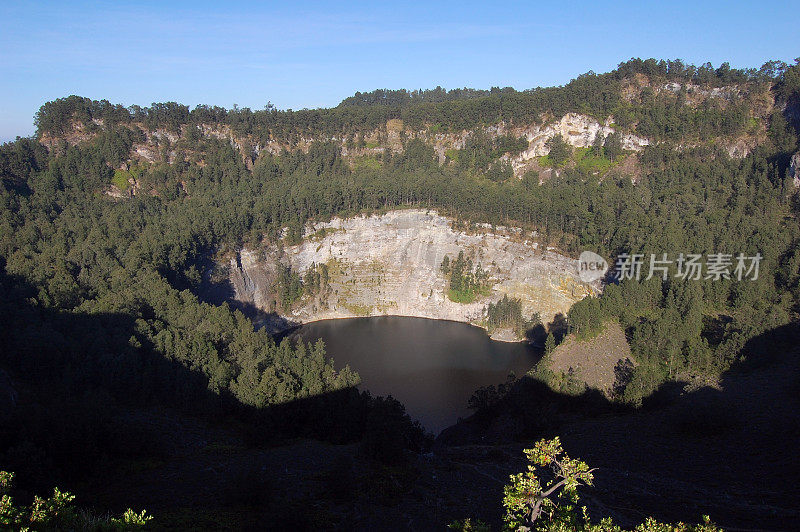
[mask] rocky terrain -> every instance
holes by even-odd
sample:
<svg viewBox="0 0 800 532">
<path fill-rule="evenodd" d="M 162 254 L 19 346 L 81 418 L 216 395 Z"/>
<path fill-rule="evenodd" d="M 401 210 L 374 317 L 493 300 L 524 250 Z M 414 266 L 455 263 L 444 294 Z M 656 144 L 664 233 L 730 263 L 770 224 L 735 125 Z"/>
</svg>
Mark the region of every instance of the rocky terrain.
<svg viewBox="0 0 800 532">
<path fill-rule="evenodd" d="M 325 138 L 301 137 L 292 145 L 273 140 L 263 143 L 253 138 L 238 135 L 227 125 L 200 125 L 202 136 L 229 141 L 234 148 L 241 152 L 249 168 L 252 162 L 261 152 L 277 155 L 286 150 L 291 151 L 298 150 L 307 152 L 313 142 L 320 140 L 341 143 L 341 154 L 354 166 L 361 158 L 378 156 L 387 150 L 401 154 L 404 150 L 404 139 L 418 138 L 433 147 L 441 164 L 447 163 L 447 151 L 463 149 L 468 138 L 477 131 L 468 130 L 446 133 L 435 133 L 428 129 L 412 130 L 401 119 L 388 120 L 384 127 L 363 135 L 365 147 L 348 146 L 344 139 L 336 137 Z M 518 138 L 524 138 L 528 143 L 528 148 L 513 156 L 505 155 L 502 160 L 509 163 L 518 178 L 535 167 L 534 163 L 539 157 L 546 156 L 550 150 L 546 142 L 556 135 L 561 135 L 568 145 L 579 148 L 591 147 L 598 132 L 605 137 L 618 130 L 611 115 L 601 123 L 588 115 L 577 113 L 568 113 L 563 116 L 537 124 L 521 124 L 513 125 L 502 122 L 482 128 L 480 132 L 493 139 L 501 135 L 511 135 Z M 174 162 L 181 147 L 180 141 L 186 134 L 187 126 L 179 133 L 162 129 L 148 130 L 143 123 L 132 123 L 143 135 L 143 140 L 135 144 L 132 155 L 132 161 L 152 163 L 161 161 L 166 153 L 169 158 L 168 162 Z M 104 126 L 102 119 L 94 119 L 91 128 L 76 122 L 69 133 L 58 137 L 45 134 L 40 141 L 52 150 L 62 139 L 69 144 L 78 144 L 94 137 L 92 130 Z M 651 140 L 637 135 L 624 133 L 621 138 L 623 148 L 636 153 L 651 144 Z"/>
<path fill-rule="evenodd" d="M 581 340 L 573 335 L 569 335 L 553 351 L 545 361 L 551 371 L 564 375 L 570 375 L 590 388 L 602 391 L 607 397 L 611 398 L 616 377 L 615 368 L 626 361 L 632 366 L 634 363 L 631 357 L 631 351 L 623 330 L 617 322 L 609 321 L 604 326 L 604 330 L 594 338 Z"/>
<path fill-rule="evenodd" d="M 463 149 L 471 135 L 480 134 L 492 139 L 505 135 L 525 139 L 529 145 L 519 153 L 503 155 L 502 160 L 510 165 L 516 178 L 520 178 L 528 171 L 550 173 L 536 164 L 539 158 L 549 154 L 547 142 L 557 134 L 574 148 L 590 148 L 599 132 L 605 137 L 615 132 L 620 133 L 623 150 L 638 152 L 657 141 L 630 132 L 618 126 L 613 115 L 594 117 L 586 113 L 570 112 L 561 115 L 543 114 L 534 121 L 521 122 L 501 121 L 473 129 L 441 131 L 433 124 L 426 124 L 421 128 L 411 126 L 400 119 L 391 119 L 376 129 L 359 133 L 359 144 L 345 134 L 317 135 L 305 132 L 289 140 L 272 137 L 265 139 L 237 132 L 228 124 L 185 124 L 172 130 L 161 127 L 152 128 L 139 121 L 128 122 L 125 126 L 141 134 L 141 138 L 134 144 L 130 164 L 167 162 L 171 163 L 192 152 L 183 139 L 195 132 L 202 137 L 228 141 L 241 155 L 249 169 L 261 153 L 275 155 L 296 151 L 307 152 L 314 142 L 331 142 L 339 144 L 342 156 L 353 168 L 367 159 L 379 157 L 388 150 L 395 154 L 404 152 L 408 140 L 418 139 L 433 147 L 441 165 L 451 164 L 452 152 Z M 629 102 L 639 101 L 645 94 L 668 95 L 681 98 L 682 104 L 697 108 L 704 105 L 719 105 L 724 108 L 732 102 L 744 99 L 752 104 L 754 128 L 737 137 L 714 139 L 733 158 L 743 158 L 764 138 L 766 122 L 773 105 L 769 92 L 755 87 L 736 85 L 708 88 L 691 83 L 683 84 L 678 83 L 654 84 L 644 76 L 638 75 L 626 81 L 622 90 L 622 97 Z M 90 140 L 106 126 L 104 120 L 96 118 L 86 123 L 75 120 L 67 131 L 59 134 L 43 133 L 39 141 L 51 150 L 63 142 L 72 145 Z M 699 145 L 697 140 L 679 143 L 677 149 L 689 148 Z M 134 179 L 128 194 L 141 193 Z M 109 195 L 121 197 L 125 194 L 112 188 Z"/>
<path fill-rule="evenodd" d="M 486 305 L 505 296 L 521 299 L 523 314 L 527 317 L 537 312 L 545 324 L 558 314 L 566 314 L 573 303 L 600 289 L 599 284 L 589 285 L 579 280 L 575 261 L 550 250 L 542 250 L 534 234 L 525 234 L 521 229 L 473 225 L 468 231 L 454 229 L 452 220 L 433 211 L 417 210 L 398 210 L 381 215 L 333 220 L 308 227 L 302 243 L 282 247 L 270 246 L 263 250 L 242 249 L 230 258 L 228 273 L 237 300 L 268 312 L 275 309 L 274 283 L 279 265 L 289 266 L 302 276 L 313 265 L 326 265 L 329 277 L 327 288 L 314 296 L 305 296 L 283 317 L 293 323 L 361 316 L 398 315 L 467 322 L 480 325 L 484 317 Z M 446 254 L 454 259 L 461 250 L 489 273 L 490 293 L 471 303 L 456 303 L 447 298 L 447 280 L 439 267 Z M 494 336 L 499 339 L 514 339 L 505 331 L 497 331 Z M 286 326 L 286 321 L 270 325 L 279 329 Z"/>
</svg>

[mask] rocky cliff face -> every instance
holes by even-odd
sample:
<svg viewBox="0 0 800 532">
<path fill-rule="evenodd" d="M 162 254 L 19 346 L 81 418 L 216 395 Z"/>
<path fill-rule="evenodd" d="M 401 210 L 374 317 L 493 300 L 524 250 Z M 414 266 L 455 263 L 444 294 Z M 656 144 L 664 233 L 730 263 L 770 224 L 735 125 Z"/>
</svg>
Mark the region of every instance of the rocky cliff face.
<svg viewBox="0 0 800 532">
<path fill-rule="evenodd" d="M 314 142 L 332 142 L 339 145 L 343 159 L 355 168 L 366 158 L 375 158 L 389 150 L 395 154 L 403 152 L 408 140 L 417 138 L 433 148 L 441 164 L 448 164 L 454 153 L 463 148 L 471 135 L 481 134 L 492 140 L 503 134 L 527 140 L 527 146 L 521 153 L 503 155 L 502 160 L 510 164 L 515 177 L 520 178 L 529 170 L 544 172 L 537 164 L 537 159 L 548 154 L 547 141 L 559 133 L 570 146 L 583 148 L 591 146 L 599 132 L 606 137 L 616 131 L 620 133 L 624 150 L 636 152 L 657 141 L 633 134 L 632 129 L 618 130 L 613 116 L 595 117 L 570 111 L 562 116 L 546 113 L 527 121 L 511 120 L 501 121 L 473 129 L 443 131 L 435 124 L 411 127 L 400 119 L 391 119 L 376 129 L 360 131 L 357 135 L 297 133 L 289 140 L 238 133 L 227 124 L 185 124 L 173 131 L 162 129 L 149 130 L 144 123 L 133 121 L 124 125 L 141 133 L 141 140 L 134 144 L 131 155 L 132 163 L 174 162 L 179 155 L 202 157 L 202 153 L 192 152 L 193 147 L 183 139 L 197 135 L 229 142 L 240 154 L 250 170 L 261 152 L 276 155 L 289 151 L 307 152 Z M 774 101 L 769 91 L 759 86 L 741 85 L 707 88 L 694 84 L 669 83 L 655 86 L 646 76 L 637 75 L 623 84 L 621 96 L 631 102 L 640 101 L 644 93 L 653 94 L 667 93 L 680 94 L 683 103 L 696 108 L 711 101 L 724 107 L 739 99 L 746 98 L 752 108 L 753 122 L 746 132 L 735 138 L 721 138 L 713 139 L 733 157 L 743 158 L 766 137 L 766 126 Z M 58 136 L 45 133 L 39 139 L 51 149 L 65 140 L 68 144 L 77 144 L 89 140 L 104 127 L 103 120 L 94 119 L 93 123 L 74 122 L 70 131 Z M 710 139 L 693 139 L 679 144 L 675 149 L 683 149 L 705 143 Z M 139 189 L 134 185 L 130 193 L 135 196 Z"/>
<path fill-rule="evenodd" d="M 395 119 L 387 121 L 385 128 L 364 134 L 368 147 L 348 147 L 342 138 L 335 137 L 319 139 L 300 137 L 293 146 L 271 140 L 264 144 L 250 138 L 237 136 L 228 125 L 210 126 L 200 125 L 202 135 L 228 141 L 247 158 L 264 152 L 276 155 L 285 150 L 298 150 L 307 152 L 314 140 L 332 141 L 340 144 L 342 156 L 351 162 L 360 157 L 375 156 L 389 149 L 394 153 L 400 153 L 404 150 L 403 137 L 410 139 L 417 138 L 433 146 L 441 164 L 445 164 L 447 151 L 463 149 L 468 137 L 473 133 L 472 129 L 449 133 L 432 133 L 427 130 L 415 131 L 405 126 L 402 120 Z M 503 158 L 511 164 L 516 177 L 520 177 L 529 169 L 531 161 L 550 152 L 545 143 L 559 133 L 572 147 L 590 147 L 600 131 L 606 137 L 615 131 L 613 117 L 609 117 L 602 123 L 584 114 L 568 113 L 561 117 L 543 124 L 535 124 L 511 126 L 501 123 L 482 128 L 482 133 L 492 139 L 500 135 L 510 134 L 516 137 L 524 137 L 528 142 L 528 148 L 518 155 Z M 167 139 L 174 146 L 180 139 L 179 135 L 162 129 L 145 133 L 147 141 L 134 145 L 134 157 L 148 162 L 157 162 L 163 157 L 157 145 Z M 624 150 L 639 151 L 651 143 L 649 139 L 630 134 L 622 134 L 622 143 Z M 89 137 L 77 135 L 74 142 L 85 140 Z M 47 145 L 55 144 L 51 139 L 45 139 Z M 169 152 L 170 161 L 175 155 L 174 150 Z"/>
<path fill-rule="evenodd" d="M 585 115 L 573 113 L 568 113 L 559 120 L 544 125 L 526 128 L 519 132 L 529 141 L 529 148 L 510 160 L 516 176 L 521 176 L 529 167 L 529 162 L 534 159 L 549 154 L 550 149 L 546 146 L 547 141 L 553 137 L 560 134 L 566 143 L 574 147 L 591 147 L 597 135 L 601 132 L 605 138 L 616 131 L 612 126 L 612 117 L 608 117 L 603 124 Z M 622 145 L 625 150 L 639 151 L 650 144 L 649 139 L 626 133 L 622 138 Z"/>
<path fill-rule="evenodd" d="M 284 317 L 293 322 L 306 322 L 325 319 L 364 316 L 393 315 L 442 319 L 481 324 L 487 303 L 499 300 L 504 295 L 521 299 L 525 316 L 538 312 L 546 324 L 558 313 L 565 314 L 574 302 L 599 289 L 599 285 L 584 284 L 578 279 L 576 261 L 540 247 L 534 240 L 535 236 L 514 228 L 478 226 L 466 231 L 455 230 L 450 219 L 432 211 L 416 210 L 400 210 L 377 216 L 337 219 L 307 229 L 304 241 L 298 245 L 255 251 L 243 248 L 230 262 L 230 278 L 238 300 L 270 311 L 274 306 L 273 284 L 278 265 L 289 266 L 301 275 L 314 265 L 326 265 L 329 273 L 328 288 L 313 296 L 304 296 Z M 447 296 L 447 280 L 439 268 L 445 255 L 455 258 L 461 250 L 489 273 L 490 294 L 468 304 L 452 302 Z M 501 339 L 511 339 L 506 331 L 495 335 Z"/>
<path fill-rule="evenodd" d="M 796 152 L 792 157 L 790 161 L 790 175 L 793 179 L 793 183 L 795 188 L 800 188 L 800 152 Z"/>
</svg>

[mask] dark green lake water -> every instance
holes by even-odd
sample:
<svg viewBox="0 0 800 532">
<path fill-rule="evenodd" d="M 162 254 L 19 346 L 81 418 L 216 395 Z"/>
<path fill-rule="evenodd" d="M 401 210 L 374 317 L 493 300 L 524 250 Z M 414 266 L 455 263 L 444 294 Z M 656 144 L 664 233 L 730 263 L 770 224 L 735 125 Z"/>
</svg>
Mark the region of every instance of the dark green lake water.
<svg viewBox="0 0 800 532">
<path fill-rule="evenodd" d="M 462 323 L 406 317 L 377 317 L 319 321 L 305 325 L 295 333 L 307 341 L 323 338 L 329 356 L 333 358 L 337 369 L 348 365 L 359 373 L 362 379 L 361 389 L 369 390 L 373 395 L 391 395 L 403 403 L 408 413 L 435 434 L 471 413 L 467 406 L 468 399 L 476 389 L 482 386 L 504 382 L 511 371 L 520 377 L 531 368 L 541 356 L 540 351 L 523 344 L 492 341 L 484 330 Z"/>
</svg>

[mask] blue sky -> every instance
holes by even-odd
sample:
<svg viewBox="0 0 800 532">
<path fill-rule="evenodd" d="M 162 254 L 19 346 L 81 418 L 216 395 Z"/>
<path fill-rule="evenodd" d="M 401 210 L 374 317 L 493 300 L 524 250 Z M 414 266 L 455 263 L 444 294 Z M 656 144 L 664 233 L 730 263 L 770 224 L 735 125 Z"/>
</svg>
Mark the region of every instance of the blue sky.
<svg viewBox="0 0 800 532">
<path fill-rule="evenodd" d="M 584 2 L 414 2 L 281 3 L 195 2 L 2 2 L 0 14 L 0 142 L 33 133 L 33 115 L 45 101 L 73 94 L 129 105 L 147 105 L 155 101 L 263 108 L 268 100 L 283 110 L 332 106 L 355 92 L 383 88 L 475 87 L 512 86 L 519 89 L 562 84 L 588 70 L 603 72 L 632 57 L 680 58 L 693 63 L 729 61 L 733 67 L 757 67 L 770 58 L 791 61 L 800 54 L 796 29 L 797 3 L 787 2 Z"/>
</svg>

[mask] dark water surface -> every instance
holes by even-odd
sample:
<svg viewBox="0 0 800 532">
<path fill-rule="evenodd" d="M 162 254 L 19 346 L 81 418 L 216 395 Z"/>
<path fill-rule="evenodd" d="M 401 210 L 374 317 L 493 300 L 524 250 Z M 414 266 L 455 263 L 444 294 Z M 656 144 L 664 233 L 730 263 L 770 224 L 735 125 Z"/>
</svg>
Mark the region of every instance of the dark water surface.
<svg viewBox="0 0 800 532">
<path fill-rule="evenodd" d="M 318 321 L 304 325 L 295 333 L 307 341 L 324 340 L 327 352 L 334 360 L 337 370 L 347 365 L 359 373 L 362 379 L 361 389 L 368 390 L 374 395 L 391 395 L 403 403 L 408 413 L 435 434 L 471 413 L 467 406 L 468 400 L 474 391 L 481 386 L 504 382 L 512 370 L 519 377 L 529 370 L 541 356 L 540 351 L 523 344 L 492 341 L 484 330 L 462 323 L 406 317 L 376 317 Z"/>
</svg>

